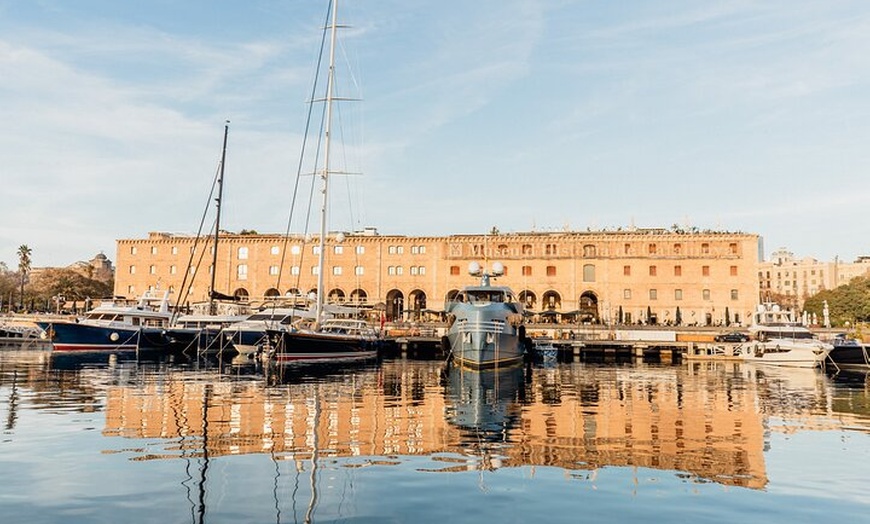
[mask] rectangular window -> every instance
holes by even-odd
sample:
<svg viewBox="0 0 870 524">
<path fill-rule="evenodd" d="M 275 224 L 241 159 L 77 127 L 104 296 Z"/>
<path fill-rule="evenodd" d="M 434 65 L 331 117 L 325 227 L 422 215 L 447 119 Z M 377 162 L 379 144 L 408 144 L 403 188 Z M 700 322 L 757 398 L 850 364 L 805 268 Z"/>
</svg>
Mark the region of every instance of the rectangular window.
<svg viewBox="0 0 870 524">
<path fill-rule="evenodd" d="M 682 289 L 675 289 L 675 297 L 674 295 L 675 300 L 679 301 L 683 299 L 683 293 Z"/>
<path fill-rule="evenodd" d="M 280 253 L 280 247 L 276 245 L 271 247 L 270 250 L 271 255 L 279 255 Z"/>
<path fill-rule="evenodd" d="M 738 248 L 737 243 L 730 243 L 729 246 L 729 252 L 732 254 L 737 254 L 738 250 Z"/>
<path fill-rule="evenodd" d="M 419 273 L 420 275 L 424 275 L 426 274 L 426 270 L 425 266 L 421 266 L 417 269 L 419 269 Z M 506 275 L 506 272 L 505 273 Z"/>
<path fill-rule="evenodd" d="M 291 275 L 297 276 L 300 275 L 301 270 L 300 267 L 301 266 L 292 266 L 291 269 Z"/>
<path fill-rule="evenodd" d="M 130 252 L 132 255 L 136 255 L 137 253 L 137 247 L 135 246 L 131 246 L 130 251 Z"/>
<path fill-rule="evenodd" d="M 319 266 L 312 266 L 311 269 L 311 275 L 318 276 L 320 272 L 319 270 Z"/>
<path fill-rule="evenodd" d="M 556 255 L 557 253 L 557 245 L 555 244 L 546 244 L 545 247 L 545 255 Z"/>
<path fill-rule="evenodd" d="M 239 247 L 238 250 L 238 259 L 240 260 L 244 260 L 248 258 L 248 248 L 246 247 Z"/>
<path fill-rule="evenodd" d="M 129 273 L 131 274 L 135 274 L 136 272 L 136 267 L 135 265 L 131 265 L 130 267 L 129 265 Z"/>
<path fill-rule="evenodd" d="M 730 275 L 733 276 L 737 276 L 738 274 L 738 267 L 736 266 L 730 266 Z"/>
<path fill-rule="evenodd" d="M 455 266 L 450 266 L 450 275 L 458 275 L 460 274 L 460 270 L 459 266 L 457 266 L 453 265 Z"/>
<path fill-rule="evenodd" d="M 522 266 L 522 275 L 525 276 L 531 276 L 532 274 L 532 267 L 530 266 Z"/>
<path fill-rule="evenodd" d="M 149 273 L 153 275 L 156 274 L 156 267 L 155 265 L 151 265 L 149 268 Z"/>
<path fill-rule="evenodd" d="M 392 246 L 392 245 L 388 247 L 388 254 L 396 254 L 396 246 Z"/>
<path fill-rule="evenodd" d="M 171 253 L 172 255 L 176 255 L 178 254 L 178 250 L 177 246 L 173 246 L 172 248 L 171 246 Z"/>
<path fill-rule="evenodd" d="M 631 299 L 631 290 L 629 289 L 624 289 L 623 295 L 624 299 Z"/>
<path fill-rule="evenodd" d="M 711 298 L 711 294 L 709 289 L 703 289 L 702 292 L 702 299 L 706 301 L 709 301 Z"/>
<path fill-rule="evenodd" d="M 731 296 L 731 300 L 738 300 L 738 290 L 736 289 L 732 289 L 730 292 Z"/>
<path fill-rule="evenodd" d="M 676 265 L 675 267 L 674 265 L 674 276 L 678 276 L 677 277 L 681 276 L 682 272 L 682 269 L 680 265 Z"/>
<path fill-rule="evenodd" d="M 399 275 L 403 275 L 403 267 L 401 266 L 397 266 L 396 269 L 396 274 Z"/>
<path fill-rule="evenodd" d="M 623 268 L 623 272 L 624 276 L 630 276 L 631 274 L 631 266 L 627 265 L 626 264 Z"/>
<path fill-rule="evenodd" d="M 355 275 L 360 276 L 364 274 L 364 270 L 363 266 L 356 266 L 355 269 Z"/>
<path fill-rule="evenodd" d="M 657 290 L 655 289 L 650 289 L 649 292 L 649 296 L 650 300 L 657 300 Z"/>
<path fill-rule="evenodd" d="M 321 250 L 320 246 L 318 245 L 316 246 L 312 246 L 312 253 L 315 255 L 319 255 Z"/>
<path fill-rule="evenodd" d="M 556 276 L 556 267 L 554 266 L 547 266 L 546 271 L 546 275 L 549 276 Z"/>
<path fill-rule="evenodd" d="M 708 277 L 709 275 L 710 277 L 710 266 L 702 266 L 702 276 Z"/>
<path fill-rule="evenodd" d="M 356 246 L 356 254 L 364 254 L 365 252 L 365 247 L 361 245 L 357 245 L 359 246 Z"/>
<path fill-rule="evenodd" d="M 338 246 L 334 246 L 334 254 L 339 255 L 343 254 L 343 246 L 337 245 Z"/>
<path fill-rule="evenodd" d="M 701 253 L 704 254 L 709 254 L 710 252 L 710 247 L 708 243 L 702 243 L 701 246 Z"/>
<path fill-rule="evenodd" d="M 238 280 L 246 280 L 247 278 L 248 272 L 248 268 L 246 264 L 239 264 L 237 267 L 237 276 Z"/>
<path fill-rule="evenodd" d="M 156 255 L 158 252 L 158 248 L 156 246 L 152 246 L 151 249 L 151 253 L 152 255 Z"/>
<path fill-rule="evenodd" d="M 396 275 L 396 267 L 394 266 L 389 266 L 388 269 L 388 275 L 392 275 L 392 276 Z"/>
<path fill-rule="evenodd" d="M 631 244 L 627 243 L 625 244 L 624 245 L 624 254 L 627 255 L 631 254 Z"/>
<path fill-rule="evenodd" d="M 656 244 L 652 243 L 648 245 L 648 253 L 651 254 L 656 254 L 657 252 L 657 248 Z"/>
<path fill-rule="evenodd" d="M 273 276 L 278 275 L 279 271 L 279 267 L 275 265 L 273 265 L 269 267 L 269 274 Z"/>
<path fill-rule="evenodd" d="M 171 265 L 169 269 L 169 273 L 174 276 L 177 272 L 177 268 L 175 265 Z"/>
<path fill-rule="evenodd" d="M 673 250 L 674 254 L 681 254 L 682 250 L 682 247 L 680 243 L 675 243 L 674 246 Z"/>
<path fill-rule="evenodd" d="M 653 265 L 654 266 L 649 266 L 649 276 L 656 276 L 657 274 L 657 267 Z"/>
<path fill-rule="evenodd" d="M 418 270 L 417 266 L 411 266 L 410 269 L 410 274 L 413 275 L 418 275 Z"/>
<path fill-rule="evenodd" d="M 332 271 L 333 275 L 339 276 L 342 275 L 342 267 L 340 266 L 334 266 Z"/>
<path fill-rule="evenodd" d="M 411 246 L 411 254 L 418 254 L 418 246 Z"/>
<path fill-rule="evenodd" d="M 426 252 L 426 246 L 419 246 L 419 254 L 425 254 Z"/>
<path fill-rule="evenodd" d="M 299 255 L 301 252 L 301 247 L 298 245 L 295 245 L 291 246 L 291 254 L 294 255 Z"/>
</svg>

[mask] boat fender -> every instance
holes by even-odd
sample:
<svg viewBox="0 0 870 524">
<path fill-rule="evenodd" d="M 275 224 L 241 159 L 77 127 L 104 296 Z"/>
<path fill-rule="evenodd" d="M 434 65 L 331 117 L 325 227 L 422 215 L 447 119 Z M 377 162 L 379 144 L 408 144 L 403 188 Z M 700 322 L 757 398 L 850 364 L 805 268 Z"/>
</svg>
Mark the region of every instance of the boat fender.
<svg viewBox="0 0 870 524">
<path fill-rule="evenodd" d="M 120 337 L 118 333 L 116 332 L 112 332 L 109 337 L 111 341 L 116 342 L 118 341 Z"/>
</svg>

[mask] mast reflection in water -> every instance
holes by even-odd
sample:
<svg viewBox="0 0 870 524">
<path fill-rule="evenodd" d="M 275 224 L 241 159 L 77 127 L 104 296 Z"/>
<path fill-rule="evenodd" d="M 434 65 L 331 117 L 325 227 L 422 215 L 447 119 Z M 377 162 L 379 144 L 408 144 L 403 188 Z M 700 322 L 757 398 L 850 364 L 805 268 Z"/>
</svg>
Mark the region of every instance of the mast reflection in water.
<svg viewBox="0 0 870 524">
<path fill-rule="evenodd" d="M 359 518 L 434 521 L 450 518 L 485 520 L 507 515 L 524 520 L 572 520 L 581 510 L 593 517 L 682 519 L 698 511 L 716 513 L 716 520 L 750 517 L 761 509 L 777 516 L 825 512 L 848 517 L 868 509 L 863 491 L 870 474 L 852 469 L 853 459 L 869 452 L 870 394 L 862 377 L 830 378 L 816 371 L 757 368 L 734 364 L 692 362 L 685 366 L 560 364 L 546 368 L 524 367 L 476 371 L 429 361 L 398 360 L 351 368 L 302 367 L 276 376 L 154 363 L 116 362 L 54 368 L 50 352 L 3 350 L 0 354 L 0 392 L 5 420 L 0 469 L 17 472 L 18 482 L 5 484 L 0 510 L 14 522 L 38 510 L 42 521 L 103 520 L 122 514 L 131 522 L 230 520 L 308 522 Z"/>
</svg>

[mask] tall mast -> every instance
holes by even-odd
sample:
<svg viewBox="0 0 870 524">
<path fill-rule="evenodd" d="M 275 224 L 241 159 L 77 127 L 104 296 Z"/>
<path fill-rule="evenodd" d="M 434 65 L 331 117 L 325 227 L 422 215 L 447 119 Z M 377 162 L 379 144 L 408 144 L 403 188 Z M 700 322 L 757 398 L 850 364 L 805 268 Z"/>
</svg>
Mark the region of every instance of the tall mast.
<svg viewBox="0 0 870 524">
<path fill-rule="evenodd" d="M 332 0 L 331 26 L 329 64 L 327 83 L 325 135 L 324 148 L 324 166 L 321 174 L 322 188 L 322 199 L 319 247 L 317 295 L 316 308 L 316 326 L 320 327 L 324 301 L 325 267 L 327 224 L 328 186 L 330 170 L 330 150 L 332 119 L 332 107 L 334 96 L 335 56 L 337 32 L 337 8 L 338 0 Z"/>
<path fill-rule="evenodd" d="M 224 135 L 218 180 L 218 192 L 216 200 L 216 216 L 214 234 L 213 254 L 209 294 L 209 315 L 216 315 L 214 299 L 216 268 L 218 253 L 218 241 L 219 237 L 223 182 L 225 163 L 229 121 L 225 121 L 225 131 Z"/>
</svg>

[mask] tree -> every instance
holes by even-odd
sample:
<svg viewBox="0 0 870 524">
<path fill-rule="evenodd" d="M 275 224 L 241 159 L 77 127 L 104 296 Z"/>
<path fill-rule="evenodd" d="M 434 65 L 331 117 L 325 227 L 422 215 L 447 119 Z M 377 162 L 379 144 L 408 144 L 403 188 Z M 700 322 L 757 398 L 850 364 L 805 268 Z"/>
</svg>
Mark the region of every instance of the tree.
<svg viewBox="0 0 870 524">
<path fill-rule="evenodd" d="M 87 299 L 103 297 L 111 295 L 113 287 L 113 282 L 104 282 L 90 278 L 70 268 L 51 268 L 43 271 L 31 284 L 31 292 L 36 298 L 38 303 L 44 304 L 57 302 L 60 308 L 65 301 L 86 301 Z"/>
<path fill-rule="evenodd" d="M 32 250 L 26 245 L 21 245 L 18 249 L 17 253 L 19 258 L 19 265 L 18 265 L 20 276 L 20 297 L 19 308 L 23 310 L 24 308 L 24 288 L 27 275 L 31 269 L 31 258 Z"/>
<path fill-rule="evenodd" d="M 845 326 L 847 322 L 852 325 L 858 322 L 865 322 L 870 321 L 870 277 L 856 277 L 849 282 L 834 289 L 821 291 L 806 300 L 804 306 L 804 310 L 811 314 L 815 314 L 819 320 L 823 318 L 824 303 L 828 302 L 831 325 L 840 327 Z"/>
</svg>

